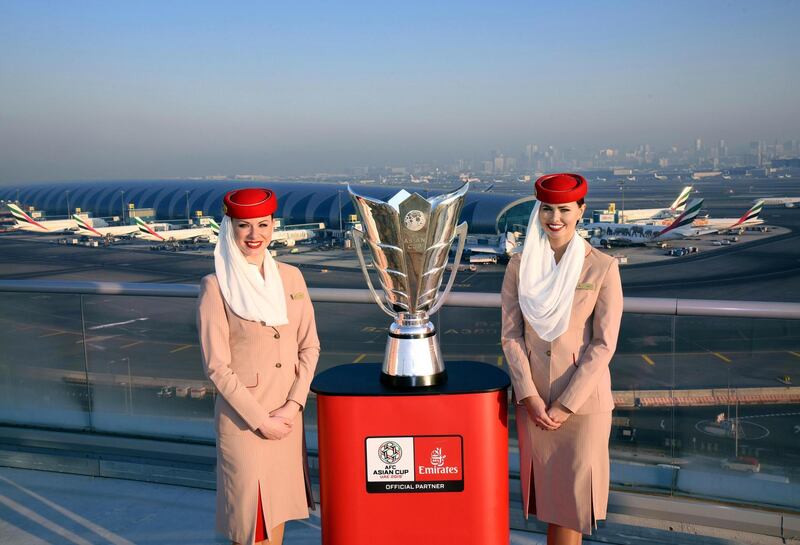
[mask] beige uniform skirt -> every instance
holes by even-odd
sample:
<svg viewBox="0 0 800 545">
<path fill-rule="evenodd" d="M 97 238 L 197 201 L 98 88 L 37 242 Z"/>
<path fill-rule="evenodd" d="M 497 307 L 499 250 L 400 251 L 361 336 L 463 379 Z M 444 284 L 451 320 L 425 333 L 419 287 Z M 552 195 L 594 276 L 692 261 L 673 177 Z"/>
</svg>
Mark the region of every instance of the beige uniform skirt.
<svg viewBox="0 0 800 545">
<path fill-rule="evenodd" d="M 585 534 L 591 534 L 592 530 L 597 528 L 596 521 L 606 518 L 610 476 L 610 467 L 608 447 L 611 427 L 611 412 L 606 412 L 582 415 L 571 415 L 557 431 L 545 431 L 540 429 L 527 417 L 527 411 L 519 411 L 518 415 L 523 416 L 532 452 L 530 514 L 534 514 L 540 521 L 566 527 Z"/>
</svg>

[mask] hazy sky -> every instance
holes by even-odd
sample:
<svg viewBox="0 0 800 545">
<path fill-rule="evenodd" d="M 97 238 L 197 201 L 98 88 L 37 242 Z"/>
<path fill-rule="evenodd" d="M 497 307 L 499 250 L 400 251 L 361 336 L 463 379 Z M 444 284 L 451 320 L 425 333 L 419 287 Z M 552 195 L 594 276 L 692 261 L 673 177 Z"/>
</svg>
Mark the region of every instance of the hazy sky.
<svg viewBox="0 0 800 545">
<path fill-rule="evenodd" d="M 68 1 L 0 0 L 0 181 L 187 176 L 223 173 L 305 174 L 367 164 L 406 164 L 417 161 L 483 157 L 495 148 L 518 154 L 527 142 L 563 146 L 687 145 L 699 136 L 710 141 L 800 138 L 800 1 L 603 2 L 336 2 Z"/>
</svg>

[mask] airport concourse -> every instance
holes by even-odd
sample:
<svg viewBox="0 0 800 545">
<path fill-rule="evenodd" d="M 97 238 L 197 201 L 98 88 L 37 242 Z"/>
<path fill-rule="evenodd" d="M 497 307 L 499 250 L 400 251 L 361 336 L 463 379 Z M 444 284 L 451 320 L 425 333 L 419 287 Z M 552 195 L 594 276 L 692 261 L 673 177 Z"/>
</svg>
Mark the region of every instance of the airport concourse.
<svg viewBox="0 0 800 545">
<path fill-rule="evenodd" d="M 0 234 L 0 378 L 0 543 L 12 545 L 54 543 L 99 544 L 227 543 L 213 534 L 215 462 L 213 417 L 216 389 L 203 373 L 195 319 L 199 279 L 214 270 L 212 224 L 197 224 L 211 233 L 171 244 L 119 234 L 82 238 L 71 231 L 42 234 L 14 228 Z M 684 238 L 639 244 L 621 240 L 620 230 L 595 241 L 597 250 L 618 259 L 625 299 L 620 336 L 611 366 L 614 409 L 610 438 L 611 480 L 608 515 L 586 543 L 777 543 L 800 538 L 800 376 L 800 286 L 797 280 L 799 209 L 767 204 L 758 216 L 763 222 L 722 233 L 690 233 Z M 368 293 L 357 254 L 346 232 L 357 212 L 337 186 L 306 193 L 299 183 L 281 211 L 286 231 L 300 224 L 311 235 L 272 246 L 276 260 L 299 267 L 308 285 L 322 348 L 316 375 L 342 365 L 367 366 L 382 362 L 390 320 Z M 446 365 L 476 361 L 507 374 L 508 368 L 500 343 L 500 291 L 508 258 L 525 239 L 503 235 L 526 221 L 533 203 L 514 182 L 486 193 L 469 193 L 460 220 L 475 222 L 448 301 L 432 317 Z M 173 185 L 127 186 L 94 192 L 71 185 L 69 206 L 90 213 L 89 220 L 151 209 L 154 218 L 145 225 L 194 216 L 220 220 L 212 204 L 223 189 L 199 183 L 186 198 L 189 182 Z M 693 180 L 694 197 L 702 196 L 703 219 L 730 218 L 735 222 L 766 194 L 770 179 Z M 545 543 L 546 528 L 533 517 L 523 519 L 517 430 L 514 407 L 508 397 L 508 501 L 512 544 Z M 686 183 L 654 180 L 626 186 L 625 210 L 668 210 Z M 303 412 L 313 494 L 320 500 L 319 399 L 312 393 Z M 19 201 L 46 212 L 37 224 L 62 216 L 67 194 L 42 187 L 20 193 Z M 285 543 L 319 543 L 325 523 L 319 503 L 310 519 L 288 523 Z M 608 211 L 610 202 L 620 202 L 619 184 L 595 181 L 588 209 Z M 366 189 L 374 199 L 387 198 L 401 187 Z M 458 182 L 431 187 L 428 197 L 455 189 Z M 786 194 L 800 194 L 800 184 L 795 179 L 784 182 Z M 627 228 L 627 238 L 648 230 Z M 0 197 L 16 200 L 16 190 Z"/>
</svg>

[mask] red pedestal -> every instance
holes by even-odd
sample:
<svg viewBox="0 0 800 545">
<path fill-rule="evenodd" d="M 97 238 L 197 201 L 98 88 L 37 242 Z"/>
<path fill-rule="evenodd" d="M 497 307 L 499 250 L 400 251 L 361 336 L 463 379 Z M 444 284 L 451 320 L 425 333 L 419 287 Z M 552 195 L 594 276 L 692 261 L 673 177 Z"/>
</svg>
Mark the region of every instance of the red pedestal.
<svg viewBox="0 0 800 545">
<path fill-rule="evenodd" d="M 319 452 L 323 545 L 374 545 L 378 539 L 390 539 L 393 544 L 489 544 L 508 545 L 509 527 L 507 396 L 508 377 L 496 367 L 474 362 L 449 362 L 447 366 L 448 382 L 441 386 L 402 391 L 387 388 L 379 383 L 380 366 L 376 364 L 344 365 L 318 375 L 312 387 L 318 396 Z"/>
</svg>

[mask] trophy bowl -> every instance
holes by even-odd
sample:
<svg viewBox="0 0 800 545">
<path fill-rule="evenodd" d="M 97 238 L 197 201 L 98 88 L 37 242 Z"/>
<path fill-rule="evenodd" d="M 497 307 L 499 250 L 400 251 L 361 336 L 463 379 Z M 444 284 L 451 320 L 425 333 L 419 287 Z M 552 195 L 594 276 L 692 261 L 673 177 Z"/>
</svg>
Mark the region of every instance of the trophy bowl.
<svg viewBox="0 0 800 545">
<path fill-rule="evenodd" d="M 442 305 L 453 284 L 467 234 L 467 223 L 457 224 L 469 186 L 467 182 L 458 190 L 426 199 L 420 195 L 402 190 L 386 202 L 357 194 L 348 185 L 348 190 L 361 219 L 362 230 L 353 229 L 353 237 L 356 250 L 367 285 L 379 307 L 395 320 L 390 326 L 380 380 L 385 384 L 397 387 L 432 386 L 446 381 L 446 372 L 435 329 L 430 318 Z M 373 286 L 363 252 L 365 242 L 369 247 L 382 295 Z M 452 244 L 458 238 L 453 267 L 444 290 L 440 291 Z"/>
</svg>

